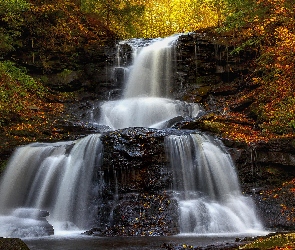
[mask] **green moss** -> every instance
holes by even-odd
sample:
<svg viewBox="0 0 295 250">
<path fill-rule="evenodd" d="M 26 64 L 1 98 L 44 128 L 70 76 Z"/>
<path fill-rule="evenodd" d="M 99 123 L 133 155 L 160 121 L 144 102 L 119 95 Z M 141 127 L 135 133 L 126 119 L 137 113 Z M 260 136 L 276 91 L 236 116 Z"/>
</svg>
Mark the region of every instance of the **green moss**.
<svg viewBox="0 0 295 250">
<path fill-rule="evenodd" d="M 268 237 L 263 237 L 259 238 L 253 242 L 252 242 L 241 247 L 238 249 L 262 249 L 260 250 L 269 249 L 273 249 L 277 247 L 290 247 L 290 249 L 294 249 L 292 248 L 295 247 L 295 233 L 291 233 L 287 234 L 278 234 Z"/>
</svg>

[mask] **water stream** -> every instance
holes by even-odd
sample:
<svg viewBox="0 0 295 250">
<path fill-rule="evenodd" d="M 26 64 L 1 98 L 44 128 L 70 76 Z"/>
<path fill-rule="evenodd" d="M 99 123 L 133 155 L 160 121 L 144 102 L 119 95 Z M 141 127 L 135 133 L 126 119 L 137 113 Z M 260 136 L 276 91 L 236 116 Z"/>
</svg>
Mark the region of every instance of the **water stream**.
<svg viewBox="0 0 295 250">
<path fill-rule="evenodd" d="M 176 197 L 179 203 L 180 215 L 180 233 L 187 233 L 205 234 L 220 233 L 243 233 L 262 229 L 262 225 L 256 215 L 253 202 L 247 197 L 243 196 L 240 189 L 236 172 L 231 158 L 224 148 L 220 141 L 209 136 L 200 134 L 190 134 L 192 135 L 174 136 L 166 137 L 166 145 L 173 171 L 173 188 Z"/>
<path fill-rule="evenodd" d="M 9 162 L 7 169 L 0 183 L 0 236 L 9 237 L 37 237 L 48 235 L 48 231 L 53 230 L 46 223 L 45 216 L 53 226 L 56 234 L 62 234 L 67 230 L 83 230 L 92 227 L 92 222 L 98 210 L 98 204 L 92 201 L 97 198 L 102 180 L 97 176 L 103 156 L 103 146 L 97 133 L 76 141 L 52 143 L 35 143 L 17 148 Z M 192 234 L 248 233 L 254 230 L 263 230 L 262 226 L 257 217 L 251 199 L 242 195 L 233 163 L 229 155 L 224 149 L 220 141 L 193 131 L 191 135 L 179 136 L 170 136 L 166 138 L 166 149 L 173 172 L 174 179 L 173 188 L 180 210 L 179 218 L 180 232 L 184 234 Z M 92 121 L 98 124 L 108 126 L 110 130 L 131 127 L 167 128 L 173 119 L 198 116 L 201 108 L 198 104 L 179 101 L 171 99 L 172 65 L 174 55 L 173 46 L 177 39 L 177 35 L 166 39 L 158 39 L 154 41 L 149 41 L 150 45 L 141 48 L 139 43 L 132 41 L 136 51 L 133 65 L 128 70 L 128 75 L 123 94 L 121 99 L 106 102 L 100 105 L 100 116 L 98 120 Z"/>
</svg>

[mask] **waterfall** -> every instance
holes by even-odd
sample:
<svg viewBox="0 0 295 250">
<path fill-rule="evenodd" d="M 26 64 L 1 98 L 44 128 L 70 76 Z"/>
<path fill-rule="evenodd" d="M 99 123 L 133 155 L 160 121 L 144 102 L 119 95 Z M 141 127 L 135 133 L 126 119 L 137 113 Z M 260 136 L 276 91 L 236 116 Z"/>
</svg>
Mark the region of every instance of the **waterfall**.
<svg viewBox="0 0 295 250">
<path fill-rule="evenodd" d="M 170 94 L 172 78 L 173 49 L 173 43 L 177 40 L 178 36 L 176 35 L 160 40 L 158 40 L 150 45 L 143 48 L 140 52 L 135 58 L 134 63 L 126 84 L 124 92 L 124 98 L 128 98 L 141 96 L 160 97 L 168 97 Z"/>
<path fill-rule="evenodd" d="M 134 58 L 124 89 L 123 97 L 119 100 L 109 101 L 102 104 L 100 109 L 101 115 L 98 124 L 108 126 L 113 130 L 130 127 L 166 128 L 170 120 L 176 117 L 196 117 L 201 109 L 199 105 L 195 103 L 188 103 L 169 99 L 171 88 L 174 57 L 174 44 L 178 37 L 178 34 L 164 39 L 157 39 L 148 42 L 148 46 L 143 43 L 142 39 L 137 40 L 135 39 L 129 42 L 135 52 L 133 54 Z"/>
<path fill-rule="evenodd" d="M 255 213 L 254 206 L 250 198 L 243 196 L 240 190 L 239 183 L 231 157 L 225 150 L 221 142 L 208 136 L 199 134 L 190 134 L 192 135 L 170 136 L 166 137 L 166 144 L 167 152 L 173 172 L 173 189 L 179 204 L 180 214 L 180 233 L 195 233 L 199 234 L 218 233 L 244 233 L 253 230 L 261 230 L 262 226 Z"/>
<path fill-rule="evenodd" d="M 78 229 L 90 229 L 98 216 L 103 216 L 116 220 L 111 211 L 108 216 L 106 212 L 99 215 L 99 195 L 113 197 L 114 201 L 119 197 L 117 183 L 115 183 L 117 194 L 104 193 L 104 176 L 108 173 L 101 169 L 102 154 L 103 148 L 99 133 L 75 141 L 51 143 L 35 143 L 19 147 L 15 151 L 0 182 L 0 236 L 10 237 L 41 236 L 52 234 L 53 228 L 44 217 L 53 225 L 55 231 Z M 193 132 L 189 135 L 169 135 L 165 140 L 166 149 L 173 172 L 173 190 L 179 206 L 180 227 L 181 233 L 196 233 L 200 234 L 230 232 L 246 232 L 253 229 L 261 229 L 261 225 L 255 214 L 254 207 L 249 198 L 242 195 L 233 163 L 229 155 L 224 149 L 221 142 L 208 136 Z M 202 108 L 197 104 L 170 99 L 174 55 L 174 43 L 179 36 L 174 36 L 164 39 L 150 40 L 148 46 L 142 46 L 143 41 L 139 39 L 139 45 L 134 39 L 131 44 L 135 47 L 134 58 L 134 63 L 130 68 L 129 76 L 125 83 L 125 89 L 121 99 L 105 102 L 100 105 L 100 117 L 93 115 L 92 119 L 98 124 L 107 126 L 112 130 L 131 127 L 145 127 L 163 129 L 168 128 L 179 120 L 198 116 Z M 122 62 L 118 59 L 118 67 L 123 67 Z M 110 192 L 111 188 L 105 192 Z"/>
<path fill-rule="evenodd" d="M 102 150 L 102 145 L 100 141 L 100 135 L 94 134 L 73 142 L 43 143 L 35 143 L 25 146 L 19 147 L 14 153 L 6 169 L 0 185 L 0 214 L 12 217 L 15 213 L 15 210 L 22 211 L 21 214 L 26 214 L 30 211 L 40 211 L 45 210 L 49 212 L 49 221 L 53 225 L 55 230 L 86 228 L 89 226 L 89 222 L 94 211 L 89 207 L 91 196 L 92 181 L 96 168 L 99 168 Z M 0 221 L 7 220 L 7 217 L 1 216 Z M 0 233 L 6 235 L 10 232 L 1 232 L 0 226 Z M 28 224 L 23 226 L 26 228 L 32 227 Z M 12 234 L 14 237 L 19 235 Z"/>
</svg>

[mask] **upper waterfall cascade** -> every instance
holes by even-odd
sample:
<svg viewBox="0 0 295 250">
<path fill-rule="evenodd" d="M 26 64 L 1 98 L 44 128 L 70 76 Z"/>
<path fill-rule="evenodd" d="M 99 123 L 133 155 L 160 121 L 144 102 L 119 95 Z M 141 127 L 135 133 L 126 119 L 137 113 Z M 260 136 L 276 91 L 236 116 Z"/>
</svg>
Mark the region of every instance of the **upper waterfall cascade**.
<svg viewBox="0 0 295 250">
<path fill-rule="evenodd" d="M 172 77 L 173 51 L 173 43 L 177 40 L 178 36 L 173 36 L 162 40 L 158 40 L 150 45 L 141 49 L 140 52 L 135 54 L 134 63 L 129 74 L 127 82 L 124 91 L 123 95 L 124 99 L 129 98 L 142 96 L 155 97 L 169 97 L 171 88 Z"/>
<path fill-rule="evenodd" d="M 55 232 L 65 230 L 88 229 L 99 212 L 99 203 L 97 198 L 100 188 L 104 184 L 102 178 L 97 177 L 103 158 L 103 145 L 100 134 L 93 134 L 75 141 L 51 143 L 35 143 L 19 147 L 15 151 L 8 164 L 0 183 L 0 237 L 19 237 L 48 235 L 48 231 L 53 230 L 44 221 L 49 212 L 48 221 L 53 225 Z M 168 136 L 165 140 L 166 151 L 170 162 L 173 175 L 173 189 L 180 211 L 179 218 L 180 232 L 197 234 L 235 232 L 247 232 L 251 230 L 261 230 L 262 226 L 257 217 L 251 199 L 242 195 L 240 189 L 238 179 L 230 156 L 223 148 L 222 143 L 207 136 L 192 131 L 191 135 Z M 121 99 L 108 101 L 100 104 L 100 117 L 92 122 L 106 126 L 113 130 L 132 127 L 144 127 L 160 129 L 166 129 L 177 119 L 197 117 L 202 109 L 197 103 L 188 103 L 178 100 L 171 99 L 171 92 L 173 80 L 174 46 L 178 36 L 173 36 L 168 38 L 150 41 L 148 46 L 141 47 L 143 42 L 138 43 L 134 40 L 132 44 L 134 51 L 133 65 L 129 67 L 126 79 L 125 86 Z M 119 59 L 118 66 L 122 67 Z"/>
<path fill-rule="evenodd" d="M 193 117 L 197 116 L 201 108 L 197 103 L 188 103 L 174 100 L 169 98 L 171 94 L 173 75 L 174 49 L 174 44 L 179 36 L 175 35 L 164 39 L 156 39 L 147 46 L 141 47 L 143 44 L 142 40 L 134 41 L 129 45 L 134 48 L 133 59 L 133 65 L 129 68 L 122 97 L 121 99 L 107 102 L 101 105 L 99 124 L 109 126 L 112 130 L 129 127 L 140 127 L 165 128 L 168 121 L 178 116 L 185 117 Z"/>
</svg>

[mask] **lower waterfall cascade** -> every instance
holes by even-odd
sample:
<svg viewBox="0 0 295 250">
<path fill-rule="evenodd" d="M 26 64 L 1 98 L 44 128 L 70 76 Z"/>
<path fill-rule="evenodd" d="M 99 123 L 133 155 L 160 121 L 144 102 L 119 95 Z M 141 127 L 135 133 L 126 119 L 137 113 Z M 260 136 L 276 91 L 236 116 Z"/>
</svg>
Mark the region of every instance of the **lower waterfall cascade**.
<svg viewBox="0 0 295 250">
<path fill-rule="evenodd" d="M 0 184 L 0 237 L 31 237 L 51 235 L 66 230 L 86 230 L 95 226 L 100 208 L 99 197 L 105 184 L 101 167 L 104 156 L 104 146 L 101 140 L 101 134 L 92 134 L 75 141 L 48 143 L 35 143 L 18 147 L 13 154 L 2 177 Z M 173 177 L 172 190 L 179 207 L 179 233 L 207 234 L 216 233 L 246 233 L 252 230 L 263 230 L 263 226 L 255 213 L 255 207 L 250 198 L 242 195 L 233 162 L 220 141 L 197 131 L 191 131 L 188 135 L 169 135 L 165 137 L 163 144 Z M 164 39 L 157 39 L 149 45 L 140 49 L 128 74 L 124 92 L 121 99 L 106 101 L 100 105 L 100 118 L 90 122 L 106 126 L 109 132 L 125 128 L 140 127 L 168 130 L 176 121 L 196 117 L 201 113 L 202 109 L 199 104 L 170 99 L 170 92 L 172 77 L 173 44 L 177 42 L 177 35 Z"/>
<path fill-rule="evenodd" d="M 0 220 L 1 224 L 0 229 L 0 234 L 5 237 L 12 236 L 20 237 L 24 235 L 29 236 L 47 235 L 48 232 L 41 230 L 36 230 L 33 225 L 40 224 L 40 215 L 45 211 L 49 211 L 49 222 L 54 225 L 54 230 L 75 230 L 88 227 L 94 212 L 93 206 L 89 208 L 91 193 L 94 189 L 92 180 L 95 168 L 99 168 L 102 151 L 102 147 L 99 134 L 94 134 L 86 137 L 75 142 L 61 142 L 49 144 L 41 143 L 34 143 L 27 146 L 19 147 L 14 153 L 10 161 L 0 186 L 0 197 L 1 201 L 0 208 L 1 213 Z M 45 224 L 45 219 L 43 217 L 43 228 Z M 22 227 L 17 224 L 23 223 Z"/>
<path fill-rule="evenodd" d="M 179 203 L 180 217 L 179 221 L 181 233 L 196 233 L 200 234 L 217 233 L 230 233 L 245 232 L 253 230 L 261 230 L 262 226 L 255 213 L 253 202 L 249 198 L 242 195 L 233 163 L 230 156 L 223 148 L 221 142 L 206 135 L 196 134 L 177 136 L 173 135 L 165 138 L 167 151 L 172 166 L 173 176 L 173 188 L 175 196 Z"/>
</svg>

